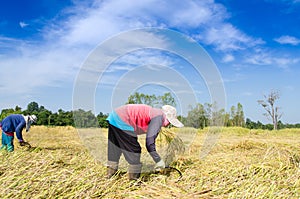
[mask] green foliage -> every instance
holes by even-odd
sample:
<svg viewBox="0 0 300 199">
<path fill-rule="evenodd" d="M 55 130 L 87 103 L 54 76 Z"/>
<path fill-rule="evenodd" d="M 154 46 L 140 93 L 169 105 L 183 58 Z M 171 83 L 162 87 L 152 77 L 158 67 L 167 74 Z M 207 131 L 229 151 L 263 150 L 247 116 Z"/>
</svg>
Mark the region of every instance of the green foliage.
<svg viewBox="0 0 300 199">
<path fill-rule="evenodd" d="M 196 128 L 201 128 L 201 129 L 208 126 L 222 126 L 224 125 L 224 121 L 226 114 L 224 109 L 218 109 L 216 103 L 212 104 L 206 103 L 203 105 L 199 103 L 194 107 L 190 107 L 191 109 L 188 113 L 187 118 L 183 120 L 185 126 Z"/>
<path fill-rule="evenodd" d="M 187 126 L 195 128 L 203 128 L 207 126 L 208 124 L 208 118 L 207 116 L 208 114 L 203 105 L 199 103 L 193 108 L 192 106 L 191 109 L 188 113 L 187 118 L 183 121 L 185 126 Z"/>
<path fill-rule="evenodd" d="M 31 113 L 38 112 L 39 112 L 39 106 L 37 102 L 30 102 L 27 106 L 27 112 Z"/>
<path fill-rule="evenodd" d="M 233 106 L 232 105 L 231 110 L 229 122 L 227 125 L 228 126 L 237 126 L 244 127 L 245 125 L 245 119 L 244 115 L 243 106 L 239 103 L 238 102 L 237 107 Z"/>
<path fill-rule="evenodd" d="M 270 130 L 274 130 L 274 128 L 273 124 L 263 124 L 259 121 L 256 122 L 252 121 L 250 120 L 252 119 L 247 118 L 246 120 L 245 127 L 249 129 L 259 129 Z M 300 128 L 300 124 L 299 123 L 295 124 L 286 124 L 282 123 L 279 119 L 278 124 L 277 130 L 283 129 Z"/>
<path fill-rule="evenodd" d="M 90 111 L 79 110 L 75 111 L 65 111 L 59 108 L 58 112 L 54 113 L 48 110 L 43 106 L 39 106 L 37 102 L 30 102 L 28 105 L 26 110 L 22 111 L 21 107 L 17 106 L 13 109 L 11 108 L 2 110 L 0 116 L 0 121 L 9 115 L 14 114 L 18 114 L 29 115 L 33 114 L 37 115 L 38 119 L 35 125 L 56 126 L 75 126 L 75 122 L 76 120 L 76 127 L 81 128 L 97 127 L 100 126 L 104 128 L 108 127 L 106 120 L 108 115 L 101 112 L 97 117 Z M 75 117 L 75 121 L 74 120 Z"/>
<path fill-rule="evenodd" d="M 44 110 L 40 111 L 37 115 L 38 119 L 37 121 L 37 125 L 51 125 L 51 118 L 52 112 L 48 110 Z"/>
<path fill-rule="evenodd" d="M 94 114 L 90 111 L 85 111 L 81 109 L 73 111 L 74 118 L 74 122 L 76 127 L 81 128 L 97 127 L 99 126 L 98 121 Z"/>
<path fill-rule="evenodd" d="M 108 115 L 101 112 L 96 116 L 90 111 L 81 110 L 71 111 L 65 111 L 60 109 L 55 114 L 48 110 L 43 106 L 39 106 L 37 102 L 31 102 L 27 105 L 27 109 L 23 111 L 21 107 L 17 106 L 14 108 L 9 108 L 1 110 L 0 121 L 11 114 L 22 114 L 26 115 L 31 114 L 36 114 L 38 118 L 36 125 L 55 126 L 75 126 L 80 128 L 97 127 L 107 128 L 108 124 L 106 120 Z M 203 105 L 199 103 L 194 107 L 189 107 L 191 109 L 186 117 L 180 115 L 178 118 L 186 127 L 203 128 L 217 124 L 221 124 L 221 122 L 228 127 L 234 127 L 236 126 L 245 127 L 249 129 L 262 129 L 271 130 L 274 128 L 273 124 L 264 124 L 259 121 L 255 122 L 247 118 L 245 122 L 242 104 L 238 103 L 236 107 L 234 106 L 231 107 L 230 113 L 226 113 L 224 109 L 218 110 L 216 104 L 212 104 L 206 103 Z M 136 92 L 128 98 L 128 103 L 138 104 L 139 103 L 155 106 L 167 104 L 175 106 L 175 100 L 170 93 L 166 93 L 162 96 L 150 95 Z M 279 120 L 277 124 L 278 125 L 277 129 L 294 128 L 300 128 L 300 124 L 285 124 Z"/>
<path fill-rule="evenodd" d="M 142 93 L 136 92 L 135 93 L 129 96 L 126 104 L 144 104 L 149 105 L 153 107 L 160 107 L 164 105 L 167 105 L 176 106 L 175 100 L 171 94 L 170 92 L 166 93 L 162 96 L 150 95 Z"/>
<path fill-rule="evenodd" d="M 6 117 L 11 114 L 14 114 L 15 112 L 15 110 L 11 108 L 7 109 L 4 109 L 1 111 L 0 120 L 2 120 Z"/>
<path fill-rule="evenodd" d="M 101 112 L 97 115 L 97 119 L 100 127 L 103 128 L 108 128 L 108 124 L 106 120 L 108 116 L 108 114 L 104 114 Z"/>
</svg>

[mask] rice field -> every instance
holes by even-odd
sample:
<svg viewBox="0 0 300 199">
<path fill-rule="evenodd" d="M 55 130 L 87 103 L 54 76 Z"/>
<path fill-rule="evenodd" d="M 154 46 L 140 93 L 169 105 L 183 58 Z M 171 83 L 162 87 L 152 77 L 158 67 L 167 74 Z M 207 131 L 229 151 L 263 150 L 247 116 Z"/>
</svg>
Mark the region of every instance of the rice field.
<svg viewBox="0 0 300 199">
<path fill-rule="evenodd" d="M 289 129 L 276 131 L 252 130 L 241 128 L 223 128 L 216 133 L 208 129 L 199 130 L 188 128 L 177 131 L 186 147 L 185 153 L 179 153 L 169 164 L 179 169 L 183 175 L 178 181 L 178 176 L 151 173 L 144 168 L 152 164 L 143 147 L 143 153 L 144 172 L 139 183 L 127 181 L 126 168 L 126 162 L 124 161 L 118 176 L 109 180 L 105 179 L 106 169 L 104 164 L 106 151 L 106 130 L 89 129 L 80 131 L 72 127 L 55 127 L 33 126 L 29 133 L 23 133 L 25 140 L 31 144 L 32 148 L 21 147 L 15 142 L 15 150 L 12 154 L 5 151 L 0 151 L 0 198 L 133 198 L 269 198 L 300 198 L 300 129 Z M 163 153 L 165 145 L 162 137 L 159 137 L 157 143 L 160 152 Z M 140 139 L 143 146 L 143 139 Z"/>
</svg>

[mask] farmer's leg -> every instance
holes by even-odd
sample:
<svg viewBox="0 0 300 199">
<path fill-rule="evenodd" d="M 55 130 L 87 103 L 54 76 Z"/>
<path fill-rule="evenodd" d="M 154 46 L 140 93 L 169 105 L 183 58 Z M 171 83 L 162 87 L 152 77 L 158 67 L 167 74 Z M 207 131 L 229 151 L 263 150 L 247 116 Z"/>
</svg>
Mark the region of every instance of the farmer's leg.
<svg viewBox="0 0 300 199">
<path fill-rule="evenodd" d="M 124 132 L 121 136 L 122 142 L 120 142 L 120 146 L 124 155 L 124 156 L 128 163 L 132 165 L 141 164 L 140 160 L 141 154 L 141 147 L 139 143 L 136 135 L 132 135 L 134 133 L 131 133 L 131 135 L 127 132 Z"/>
<path fill-rule="evenodd" d="M 118 168 L 119 161 L 121 154 L 121 150 L 119 144 L 118 136 L 120 129 L 117 128 L 109 124 L 108 135 L 108 153 L 107 172 L 107 178 L 110 178 L 117 172 Z"/>
<path fill-rule="evenodd" d="M 121 130 L 109 124 L 108 135 L 108 161 L 115 162 L 119 162 L 119 160 L 121 155 L 121 151 L 119 143 L 120 142 L 118 134 L 123 132 Z"/>
<path fill-rule="evenodd" d="M 119 143 L 125 158 L 129 164 L 128 173 L 129 179 L 131 180 L 135 180 L 139 178 L 140 176 L 142 165 L 140 161 L 141 153 L 141 148 L 136 135 L 134 132 L 127 132 L 129 131 L 121 133 L 119 136 L 122 141 Z"/>
<path fill-rule="evenodd" d="M 6 136 L 7 136 L 2 130 L 2 142 L 1 149 L 6 149 Z"/>
<path fill-rule="evenodd" d="M 13 145 L 14 136 L 7 136 L 7 151 L 10 152 L 14 151 L 14 143 Z"/>
</svg>

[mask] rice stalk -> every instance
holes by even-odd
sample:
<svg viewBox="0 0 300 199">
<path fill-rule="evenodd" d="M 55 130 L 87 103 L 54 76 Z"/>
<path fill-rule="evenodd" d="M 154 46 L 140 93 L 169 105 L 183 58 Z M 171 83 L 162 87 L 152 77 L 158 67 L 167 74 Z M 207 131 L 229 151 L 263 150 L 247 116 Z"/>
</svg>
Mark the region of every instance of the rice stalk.
<svg viewBox="0 0 300 199">
<path fill-rule="evenodd" d="M 184 143 L 181 138 L 177 136 L 175 132 L 170 129 L 166 128 L 162 128 L 160 133 L 159 135 L 164 138 L 160 138 L 163 140 L 164 140 L 166 145 L 167 145 L 165 153 L 163 158 L 166 164 L 166 165 L 170 165 L 174 160 L 175 156 L 178 155 L 183 154 L 185 151 L 185 147 Z"/>
</svg>

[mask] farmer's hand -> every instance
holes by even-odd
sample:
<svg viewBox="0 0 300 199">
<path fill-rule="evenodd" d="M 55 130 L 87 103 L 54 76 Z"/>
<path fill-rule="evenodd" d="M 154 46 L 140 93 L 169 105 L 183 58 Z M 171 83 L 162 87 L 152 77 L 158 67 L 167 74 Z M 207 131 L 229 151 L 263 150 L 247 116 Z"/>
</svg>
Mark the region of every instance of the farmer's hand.
<svg viewBox="0 0 300 199">
<path fill-rule="evenodd" d="M 154 170 L 159 170 L 164 169 L 166 165 L 165 164 L 165 163 L 162 159 L 158 162 L 157 162 L 154 168 L 156 169 Z"/>
<path fill-rule="evenodd" d="M 19 142 L 20 146 L 26 146 L 31 147 L 31 146 L 28 142 L 22 141 Z"/>
</svg>

